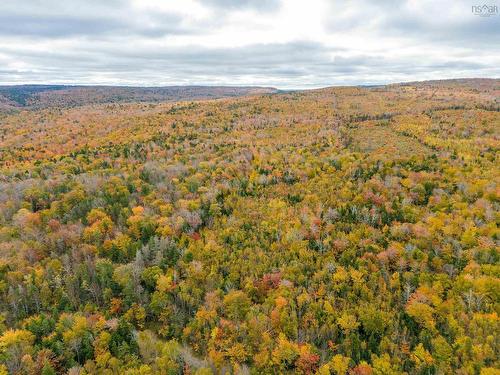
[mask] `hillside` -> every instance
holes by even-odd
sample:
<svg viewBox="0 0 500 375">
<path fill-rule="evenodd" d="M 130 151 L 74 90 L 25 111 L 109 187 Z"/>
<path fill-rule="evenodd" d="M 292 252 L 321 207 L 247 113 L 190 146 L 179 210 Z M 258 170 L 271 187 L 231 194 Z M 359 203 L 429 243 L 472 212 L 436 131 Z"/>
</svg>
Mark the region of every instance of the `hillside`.
<svg viewBox="0 0 500 375">
<path fill-rule="evenodd" d="M 91 104 L 170 101 L 193 100 L 241 96 L 255 94 L 272 93 L 278 91 L 274 88 L 260 87 L 235 87 L 213 86 L 180 86 L 158 87 L 131 87 L 109 86 L 75 86 L 53 85 L 20 85 L 16 86 L 0 86 L 0 110 L 11 110 L 21 108 L 32 108 L 37 109 L 51 107 L 70 107 Z"/>
<path fill-rule="evenodd" d="M 357 374 L 496 374 L 499 368 L 499 213 L 500 79 L 413 82 L 375 87 L 337 87 L 285 93 L 253 88 L 59 88 L 5 93 L 0 102 L 18 111 L 0 114 L 0 360 L 10 373 L 131 374 Z"/>
</svg>

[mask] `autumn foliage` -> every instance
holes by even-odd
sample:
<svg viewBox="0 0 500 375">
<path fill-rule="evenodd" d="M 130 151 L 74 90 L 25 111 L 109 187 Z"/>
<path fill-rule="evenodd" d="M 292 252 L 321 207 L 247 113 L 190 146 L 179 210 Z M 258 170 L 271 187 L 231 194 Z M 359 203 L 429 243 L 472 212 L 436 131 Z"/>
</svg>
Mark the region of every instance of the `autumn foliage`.
<svg viewBox="0 0 500 375">
<path fill-rule="evenodd" d="M 500 121 L 498 80 L 467 80 L 422 83 L 363 88 L 345 87 L 210 100 L 163 103 L 116 103 L 48 107 L 0 114 L 0 374 L 246 374 L 497 374 L 499 370 L 499 208 L 500 200 L 498 158 Z"/>
</svg>

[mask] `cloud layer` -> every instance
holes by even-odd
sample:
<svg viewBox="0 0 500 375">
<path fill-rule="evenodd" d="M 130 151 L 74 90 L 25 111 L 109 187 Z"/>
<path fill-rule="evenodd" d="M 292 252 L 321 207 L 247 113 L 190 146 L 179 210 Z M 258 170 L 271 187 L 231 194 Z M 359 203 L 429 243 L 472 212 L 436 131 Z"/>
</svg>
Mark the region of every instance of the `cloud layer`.
<svg viewBox="0 0 500 375">
<path fill-rule="evenodd" d="M 500 16 L 480 17 L 472 13 L 472 3 L 460 0 L 446 0 L 439 3 L 424 0 L 392 1 L 352 0 L 348 2 L 325 0 L 182 0 L 65 0 L 1 0 L 0 5 L 0 84 L 40 83 L 158 85 L 185 84 L 270 85 L 282 88 L 297 88 L 349 84 L 375 84 L 400 81 L 466 77 L 500 77 Z"/>
</svg>

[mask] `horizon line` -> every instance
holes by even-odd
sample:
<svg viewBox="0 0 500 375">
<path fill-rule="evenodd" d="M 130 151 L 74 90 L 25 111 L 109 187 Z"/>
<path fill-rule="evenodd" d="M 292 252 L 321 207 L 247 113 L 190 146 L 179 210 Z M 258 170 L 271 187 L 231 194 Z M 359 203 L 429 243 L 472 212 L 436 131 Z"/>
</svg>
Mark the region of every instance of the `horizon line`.
<svg viewBox="0 0 500 375">
<path fill-rule="evenodd" d="M 376 83 L 340 84 L 327 84 L 323 86 L 313 85 L 307 87 L 279 88 L 278 86 L 257 84 L 244 84 L 240 85 L 236 84 L 199 84 L 195 83 L 191 84 L 152 85 L 142 85 L 124 84 L 116 83 L 112 84 L 106 83 L 6 83 L 0 82 L 0 87 L 42 86 L 79 87 L 103 87 L 116 88 L 120 87 L 125 88 L 148 88 L 199 87 L 254 88 L 263 88 L 274 89 L 284 91 L 296 91 L 322 89 L 333 87 L 364 87 L 385 86 L 403 84 L 430 82 L 456 81 L 473 80 L 498 80 L 500 77 L 458 77 L 456 78 L 430 79 L 422 79 L 403 81 L 389 81 L 382 83 Z"/>
</svg>

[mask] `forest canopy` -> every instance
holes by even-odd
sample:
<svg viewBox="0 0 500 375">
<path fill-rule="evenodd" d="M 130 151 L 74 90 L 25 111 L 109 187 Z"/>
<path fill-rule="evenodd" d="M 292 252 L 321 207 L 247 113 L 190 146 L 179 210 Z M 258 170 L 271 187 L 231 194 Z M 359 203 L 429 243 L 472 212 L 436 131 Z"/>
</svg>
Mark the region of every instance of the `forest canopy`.
<svg viewBox="0 0 500 375">
<path fill-rule="evenodd" d="M 85 101 L 84 106 L 58 102 L 53 105 L 0 113 L 0 374 L 257 374 L 478 374 L 499 374 L 499 203 L 499 80 L 455 80 L 368 87 L 342 87 L 282 93 L 258 93 L 236 98 L 167 102 L 113 102 Z"/>
</svg>

